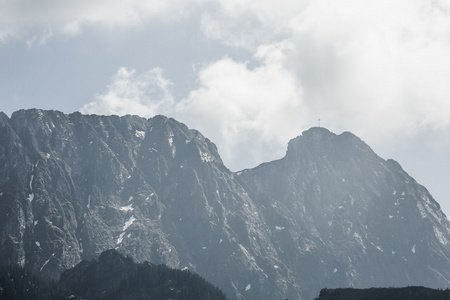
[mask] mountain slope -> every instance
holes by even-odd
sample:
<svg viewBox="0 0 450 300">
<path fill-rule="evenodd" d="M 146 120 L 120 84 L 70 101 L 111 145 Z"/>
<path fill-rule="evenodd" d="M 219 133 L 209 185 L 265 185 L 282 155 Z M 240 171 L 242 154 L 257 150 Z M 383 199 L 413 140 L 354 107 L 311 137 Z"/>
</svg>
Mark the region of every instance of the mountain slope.
<svg viewBox="0 0 450 300">
<path fill-rule="evenodd" d="M 214 144 L 197 132 L 174 120 L 159 116 L 147 120 L 136 116 L 116 117 L 85 116 L 78 113 L 68 115 L 53 111 L 31 110 L 15 112 L 9 120 L 4 114 L 1 118 L 0 138 L 4 146 L 0 150 L 0 161 L 6 166 L 0 179 L 2 244 L 0 254 L 3 259 L 28 267 L 56 279 L 64 269 L 71 268 L 82 259 L 93 259 L 106 249 L 114 248 L 141 261 L 149 261 L 156 264 L 164 263 L 171 267 L 186 268 L 198 273 L 219 285 L 230 295 L 243 293 L 251 282 L 255 295 L 264 292 L 262 286 L 268 279 L 254 257 L 266 257 L 262 264 L 276 260 L 275 251 L 263 232 L 267 231 L 263 220 L 255 214 L 251 200 L 229 170 L 224 166 Z M 257 238 L 258 244 L 248 237 Z M 275 285 L 275 281 L 265 289 Z"/>
<path fill-rule="evenodd" d="M 323 128 L 312 128 L 290 142 L 286 156 L 280 160 L 264 164 L 254 169 L 243 171 L 239 177 L 240 182 L 244 185 L 270 226 L 280 230 L 271 239 L 274 244 L 280 245 L 278 255 L 283 261 L 295 266 L 292 270 L 303 284 L 312 287 L 324 287 L 355 286 L 359 287 L 384 286 L 426 285 L 435 287 L 448 285 L 450 276 L 449 260 L 450 256 L 450 229 L 449 222 L 437 203 L 423 186 L 418 185 L 393 159 L 386 161 L 379 157 L 363 142 L 351 133 L 336 135 Z"/>
<path fill-rule="evenodd" d="M 312 128 L 290 142 L 285 158 L 234 174 L 223 165 L 215 145 L 199 133 L 174 120 L 162 116 L 146 119 L 135 116 L 116 117 L 88 116 L 77 113 L 68 115 L 54 111 L 28 110 L 15 112 L 10 118 L 0 113 L 0 251 L 2 261 L 25 266 L 51 278 L 58 278 L 61 273 L 81 261 L 94 259 L 104 250 L 113 248 L 140 261 L 144 261 L 197 272 L 231 296 L 249 299 L 273 298 L 312 299 L 323 287 L 358 286 L 428 285 L 434 287 L 443 287 L 449 284 L 450 231 L 447 219 L 426 189 L 418 184 L 393 161 L 380 159 L 367 145 L 350 133 L 336 135 L 323 128 Z"/>
</svg>

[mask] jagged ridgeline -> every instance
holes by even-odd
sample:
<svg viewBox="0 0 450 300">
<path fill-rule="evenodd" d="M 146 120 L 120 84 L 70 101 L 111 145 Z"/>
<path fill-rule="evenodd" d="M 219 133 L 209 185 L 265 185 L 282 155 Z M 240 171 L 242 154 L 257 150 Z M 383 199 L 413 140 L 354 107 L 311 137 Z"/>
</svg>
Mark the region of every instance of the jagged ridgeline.
<svg viewBox="0 0 450 300">
<path fill-rule="evenodd" d="M 335 134 L 323 128 L 312 128 L 290 141 L 285 158 L 236 173 L 229 171 L 223 163 L 214 144 L 201 134 L 172 119 L 161 116 L 146 119 L 135 116 L 97 116 L 38 110 L 21 110 L 9 117 L 0 113 L 0 260 L 28 268 L 49 278 L 58 279 L 63 271 L 73 267 L 83 259 L 91 260 L 107 249 L 115 249 L 139 262 L 147 261 L 197 273 L 223 290 L 230 298 L 261 299 L 314 299 L 323 287 L 420 286 L 446 288 L 450 283 L 450 223 L 430 193 L 412 178 L 394 160 L 385 160 L 376 155 L 369 146 L 351 133 Z"/>
<path fill-rule="evenodd" d="M 102 253 L 98 260 L 83 261 L 73 268 L 63 272 L 60 281 L 46 280 L 16 265 L 5 266 L 0 269 L 0 299 L 37 299 L 41 300 L 76 299 L 126 299 L 130 300 L 153 299 L 226 300 L 225 294 L 198 275 L 191 272 L 168 268 L 164 265 L 154 265 L 147 262 L 140 264 L 134 263 L 131 258 L 123 256 L 115 250 L 109 250 Z"/>
</svg>

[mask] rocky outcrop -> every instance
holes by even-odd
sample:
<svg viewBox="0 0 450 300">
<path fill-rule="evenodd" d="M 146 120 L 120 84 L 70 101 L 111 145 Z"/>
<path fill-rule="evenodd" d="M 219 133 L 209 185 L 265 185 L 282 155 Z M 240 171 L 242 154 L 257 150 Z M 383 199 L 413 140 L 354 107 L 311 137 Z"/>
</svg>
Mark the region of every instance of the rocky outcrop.
<svg viewBox="0 0 450 300">
<path fill-rule="evenodd" d="M 290 142 L 285 158 L 237 173 L 230 172 L 224 165 L 214 144 L 199 133 L 174 120 L 162 116 L 146 119 L 135 116 L 107 117 L 76 113 L 68 115 L 55 111 L 27 110 L 13 113 L 10 118 L 0 113 L 0 256 L 3 261 L 28 267 L 48 277 L 58 278 L 64 270 L 72 267 L 82 260 L 91 260 L 107 249 L 113 248 L 140 261 L 147 261 L 196 272 L 221 288 L 230 296 L 251 299 L 273 298 L 312 299 L 324 287 L 351 286 L 413 285 L 446 286 L 450 279 L 450 231 L 449 222 L 427 190 L 418 184 L 394 161 L 381 159 L 362 141 L 350 133 L 336 135 L 323 128 L 312 128 Z"/>
</svg>

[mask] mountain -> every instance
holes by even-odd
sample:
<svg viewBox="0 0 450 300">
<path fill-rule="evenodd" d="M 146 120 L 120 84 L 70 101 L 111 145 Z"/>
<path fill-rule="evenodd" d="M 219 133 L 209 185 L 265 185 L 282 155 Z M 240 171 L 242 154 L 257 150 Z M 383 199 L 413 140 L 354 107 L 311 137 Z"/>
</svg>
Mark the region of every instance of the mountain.
<svg viewBox="0 0 450 300">
<path fill-rule="evenodd" d="M 437 203 L 424 187 L 420 185 L 403 170 L 397 162 L 380 158 L 359 138 L 348 132 L 336 135 L 323 128 L 312 128 L 289 142 L 287 153 L 283 159 L 261 165 L 255 169 L 243 171 L 238 178 L 254 201 L 269 226 L 279 230 L 272 233 L 272 244 L 279 245 L 277 254 L 301 284 L 317 291 L 321 287 L 358 287 L 424 285 L 434 287 L 447 287 L 450 283 L 450 249 L 449 222 Z"/>
<path fill-rule="evenodd" d="M 348 287 L 424 285 L 432 287 L 447 287 L 450 282 L 450 225 L 438 204 L 426 190 L 391 160 L 386 161 L 379 157 L 363 142 L 351 133 L 336 135 L 323 128 L 312 128 L 290 141 L 285 158 L 234 174 L 224 166 L 216 146 L 201 134 L 172 119 L 161 116 L 146 119 L 135 116 L 100 116 L 75 113 L 67 115 L 56 111 L 20 110 L 9 117 L 0 112 L 0 250 L 0 260 L 29 268 L 49 278 L 57 279 L 67 269 L 72 268 L 82 260 L 92 260 L 105 250 L 112 248 L 141 262 L 146 261 L 195 272 L 221 288 L 228 296 L 249 299 L 313 299 L 323 287 Z"/>
<path fill-rule="evenodd" d="M 116 250 L 108 250 L 100 254 L 100 258 L 89 261 L 83 261 L 73 268 L 64 272 L 58 282 L 46 280 L 19 267 L 11 265 L 0 269 L 0 299 L 38 299 L 42 300 L 77 299 L 159 299 L 226 300 L 225 294 L 199 276 L 188 271 L 183 271 L 169 268 L 164 265 L 155 265 L 145 262 L 140 264 L 134 263 L 132 258 L 123 256 Z"/>
<path fill-rule="evenodd" d="M 340 300 L 344 299 L 349 300 L 418 300 L 450 300 L 450 289 L 442 290 L 438 290 L 417 286 L 412 287 L 396 288 L 381 288 L 359 289 L 346 288 L 342 289 L 322 289 L 319 297 L 313 300 Z"/>
</svg>

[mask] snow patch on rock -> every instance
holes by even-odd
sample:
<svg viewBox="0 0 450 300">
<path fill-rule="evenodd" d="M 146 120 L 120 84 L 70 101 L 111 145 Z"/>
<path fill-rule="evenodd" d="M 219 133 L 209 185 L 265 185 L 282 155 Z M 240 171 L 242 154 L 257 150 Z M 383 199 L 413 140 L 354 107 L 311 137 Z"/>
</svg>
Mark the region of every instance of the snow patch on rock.
<svg viewBox="0 0 450 300">
<path fill-rule="evenodd" d="M 137 130 L 135 131 L 135 135 L 137 138 L 144 139 L 145 137 L 145 133 L 146 135 L 145 131 L 141 131 Z"/>
<path fill-rule="evenodd" d="M 122 211 L 127 211 L 125 212 L 129 211 L 133 211 L 135 209 L 131 206 L 133 206 L 133 204 L 128 204 L 130 205 L 120 207 L 121 212 Z"/>
</svg>

